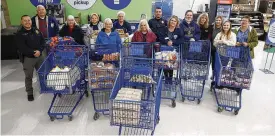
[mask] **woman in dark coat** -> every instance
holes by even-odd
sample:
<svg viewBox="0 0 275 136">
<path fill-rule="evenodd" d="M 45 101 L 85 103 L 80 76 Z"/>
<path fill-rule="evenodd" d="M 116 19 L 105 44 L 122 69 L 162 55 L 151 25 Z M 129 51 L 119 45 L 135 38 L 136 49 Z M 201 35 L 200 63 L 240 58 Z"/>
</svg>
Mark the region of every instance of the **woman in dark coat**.
<svg viewBox="0 0 275 136">
<path fill-rule="evenodd" d="M 69 15 L 67 19 L 67 23 L 63 26 L 59 33 L 59 34 L 61 37 L 68 36 L 73 37 L 75 41 L 76 42 L 81 45 L 84 45 L 84 34 L 81 28 L 82 27 L 79 27 L 75 21 L 74 17 L 71 15 Z"/>
</svg>

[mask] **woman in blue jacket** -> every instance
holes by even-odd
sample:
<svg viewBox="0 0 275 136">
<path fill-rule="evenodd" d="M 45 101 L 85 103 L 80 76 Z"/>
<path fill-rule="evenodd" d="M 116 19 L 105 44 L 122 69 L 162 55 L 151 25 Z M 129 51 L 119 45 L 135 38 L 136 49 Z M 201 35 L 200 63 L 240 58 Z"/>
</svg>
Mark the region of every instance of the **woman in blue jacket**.
<svg viewBox="0 0 275 136">
<path fill-rule="evenodd" d="M 183 33 L 184 39 L 186 41 L 195 41 L 200 40 L 200 28 L 197 24 L 197 23 L 193 21 L 193 14 L 192 10 L 187 10 L 185 14 L 185 19 L 181 22 L 180 27 Z"/>
<path fill-rule="evenodd" d="M 106 18 L 104 21 L 104 28 L 99 32 L 96 40 L 96 44 L 110 44 L 115 46 L 117 47 L 115 47 L 117 51 L 119 51 L 121 43 L 122 43 L 121 39 L 118 32 L 113 29 L 113 24 L 111 19 L 110 18 Z M 92 56 L 93 61 L 94 60 L 101 60 L 102 58 L 102 56 L 100 55 L 91 54 L 95 56 Z"/>
</svg>

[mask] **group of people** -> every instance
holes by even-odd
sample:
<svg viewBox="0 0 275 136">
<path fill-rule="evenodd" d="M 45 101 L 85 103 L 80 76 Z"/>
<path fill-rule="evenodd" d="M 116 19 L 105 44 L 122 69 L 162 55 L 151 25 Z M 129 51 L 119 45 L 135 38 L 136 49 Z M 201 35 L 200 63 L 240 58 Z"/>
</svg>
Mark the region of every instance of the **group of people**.
<svg viewBox="0 0 275 136">
<path fill-rule="evenodd" d="M 46 54 L 44 50 L 45 44 L 45 39 L 59 35 L 60 37 L 69 36 L 73 37 L 76 42 L 82 45 L 91 45 L 89 37 L 92 33 L 97 35 L 95 44 L 115 44 L 119 46 L 122 42 L 119 33 L 114 30 L 119 29 L 123 30 L 124 34 L 128 36 L 132 34 L 131 26 L 125 19 L 125 12 L 121 11 L 117 12 L 117 20 L 113 23 L 110 18 L 106 18 L 103 23 L 100 20 L 100 16 L 95 13 L 91 14 L 90 19 L 90 24 L 87 30 L 86 34 L 84 34 L 80 26 L 76 22 L 72 15 L 68 15 L 66 24 L 59 30 L 59 26 L 55 18 L 46 15 L 46 11 L 44 6 L 40 5 L 37 8 L 37 15 L 31 18 L 27 15 L 21 16 L 21 23 L 22 27 L 18 32 L 16 36 L 16 42 L 20 55 L 20 59 L 23 64 L 23 68 L 25 75 L 25 84 L 29 102 L 34 100 L 33 94 L 32 81 L 34 67 L 37 71 L 43 61 Z M 193 14 L 192 10 L 187 10 L 184 18 L 181 22 L 177 16 L 173 15 L 168 21 L 162 18 L 162 8 L 155 8 L 155 17 L 148 21 L 144 18 L 140 20 L 137 31 L 134 32 L 131 42 L 158 42 L 164 45 L 171 46 L 177 46 L 186 41 L 208 40 L 212 43 L 211 50 L 212 62 L 215 62 L 215 57 L 216 47 L 222 44 L 230 46 L 244 46 L 250 48 L 250 54 L 253 59 L 254 55 L 254 51 L 253 48 L 257 46 L 258 42 L 258 38 L 256 30 L 249 25 L 250 21 L 250 16 L 243 16 L 241 20 L 241 26 L 233 31 L 232 30 L 231 22 L 227 20 L 223 20 L 223 17 L 217 16 L 213 25 L 210 25 L 208 14 L 204 13 L 199 16 L 196 23 L 193 19 Z M 212 63 L 212 69 L 214 69 L 214 63 Z"/>
</svg>

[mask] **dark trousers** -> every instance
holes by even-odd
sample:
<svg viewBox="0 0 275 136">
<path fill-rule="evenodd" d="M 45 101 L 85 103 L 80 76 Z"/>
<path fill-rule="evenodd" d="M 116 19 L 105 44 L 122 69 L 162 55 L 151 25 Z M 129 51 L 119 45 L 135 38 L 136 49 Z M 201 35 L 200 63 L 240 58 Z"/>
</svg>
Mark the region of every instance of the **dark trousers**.
<svg viewBox="0 0 275 136">
<path fill-rule="evenodd" d="M 211 60 L 212 66 L 211 64 L 212 68 L 212 74 L 214 74 L 215 68 L 215 59 L 216 49 L 217 48 L 213 47 L 211 49 Z"/>
<path fill-rule="evenodd" d="M 24 57 L 23 68 L 23 70 L 25 74 L 25 83 L 26 91 L 28 95 L 32 95 L 33 93 L 32 81 L 34 68 L 37 70 L 35 71 L 37 71 L 43 62 L 44 60 L 44 55 L 39 56 L 41 57 L 36 58 L 32 58 Z"/>
</svg>

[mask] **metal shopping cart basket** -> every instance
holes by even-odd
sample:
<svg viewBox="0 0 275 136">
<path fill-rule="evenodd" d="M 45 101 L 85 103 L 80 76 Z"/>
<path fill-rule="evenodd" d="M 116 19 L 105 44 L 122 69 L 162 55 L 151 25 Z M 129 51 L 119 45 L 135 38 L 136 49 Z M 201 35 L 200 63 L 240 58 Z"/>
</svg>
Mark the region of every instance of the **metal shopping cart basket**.
<svg viewBox="0 0 275 136">
<path fill-rule="evenodd" d="M 87 84 L 85 80 L 85 73 L 87 54 L 87 50 L 85 46 L 77 45 L 73 45 L 71 46 L 57 46 L 55 51 L 50 53 L 42 64 L 37 73 L 39 78 L 40 88 L 41 93 L 53 93 L 54 95 L 52 102 L 48 111 L 48 115 L 49 115 L 52 122 L 55 119 L 63 119 L 63 116 L 68 115 L 70 122 L 72 119 L 72 114 L 82 98 L 85 93 L 88 97 Z M 80 49 L 82 50 L 76 53 L 75 49 Z"/>
<path fill-rule="evenodd" d="M 112 126 L 119 126 L 119 135 L 121 134 L 123 129 L 125 135 L 128 135 L 129 129 L 135 129 L 134 135 L 140 135 L 146 132 L 151 133 L 153 136 L 155 128 L 158 123 L 160 118 L 159 113 L 161 99 L 162 81 L 163 71 L 158 75 L 153 75 L 152 69 L 152 59 L 145 60 L 149 63 L 140 63 L 140 66 L 135 63 L 141 61 L 137 58 L 123 58 L 123 62 L 118 75 L 113 89 L 110 98 L 110 121 Z M 140 58 L 145 62 L 144 58 Z M 133 133 L 133 131 L 130 132 Z"/>
<path fill-rule="evenodd" d="M 89 84 L 91 91 L 92 96 L 93 98 L 93 102 L 95 114 L 94 113 L 93 119 L 96 120 L 98 119 L 100 115 L 99 113 L 106 115 L 110 114 L 109 113 L 109 99 L 111 91 L 114 85 L 114 83 L 118 73 L 120 60 L 120 46 L 115 44 L 97 44 L 95 45 L 91 45 L 95 47 L 95 49 L 91 48 L 90 50 L 89 61 L 90 59 L 89 66 Z"/>
<path fill-rule="evenodd" d="M 73 45 L 80 45 L 76 43 L 73 38 L 68 36 L 62 37 L 54 36 L 56 37 L 53 37 L 45 39 L 46 41 L 45 48 L 45 52 L 46 50 L 47 56 L 51 51 L 51 50 L 58 46 Z"/>
<path fill-rule="evenodd" d="M 226 46 L 222 45 L 217 48 L 218 50 L 216 54 L 215 69 L 215 76 L 214 80 L 211 84 L 211 90 L 215 90 L 214 91 L 218 106 L 218 112 L 220 112 L 224 109 L 228 111 L 234 111 L 234 112 L 236 116 L 241 108 L 241 97 L 242 89 L 249 89 L 250 87 L 251 82 L 254 69 L 253 66 L 248 47 L 238 47 Z"/>
<path fill-rule="evenodd" d="M 121 50 L 121 54 L 122 58 L 126 58 L 127 56 L 127 58 L 131 57 L 138 58 L 152 58 L 153 50 L 155 43 L 141 42 L 130 42 L 128 43 L 123 43 L 122 49 Z"/>
<path fill-rule="evenodd" d="M 168 99 L 172 101 L 172 107 L 176 107 L 176 102 L 175 102 L 177 95 L 178 90 L 179 92 L 179 86 L 180 84 L 178 76 L 179 60 L 180 60 L 178 50 L 179 52 L 179 47 L 168 46 L 166 45 L 161 45 L 159 51 L 160 52 L 155 51 L 154 55 L 154 65 L 155 71 L 161 69 L 163 69 L 164 73 L 164 75 L 162 87 L 162 99 Z"/>
<path fill-rule="evenodd" d="M 205 84 L 205 80 L 207 80 L 209 71 L 210 54 L 211 49 L 209 40 L 205 40 L 207 41 L 196 41 L 184 42 L 181 49 L 180 54 L 181 59 L 180 70 L 180 74 L 179 74 L 181 86 L 180 89 L 181 89 L 182 101 L 184 102 L 186 97 L 189 101 L 193 101 L 197 99 L 197 103 L 199 104 L 203 95 L 204 88 Z"/>
</svg>

